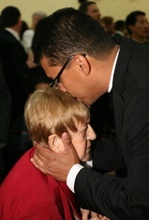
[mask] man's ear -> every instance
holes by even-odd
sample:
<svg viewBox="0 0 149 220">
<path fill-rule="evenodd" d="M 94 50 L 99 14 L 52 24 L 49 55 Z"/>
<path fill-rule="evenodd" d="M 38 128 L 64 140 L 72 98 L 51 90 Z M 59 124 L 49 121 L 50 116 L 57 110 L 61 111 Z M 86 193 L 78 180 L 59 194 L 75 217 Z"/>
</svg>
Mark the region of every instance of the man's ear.
<svg viewBox="0 0 149 220">
<path fill-rule="evenodd" d="M 81 55 L 76 55 L 74 59 L 74 61 L 79 69 L 79 70 L 84 72 L 86 74 L 84 75 L 89 75 L 90 71 L 90 65 L 88 61 L 85 56 Z"/>
<path fill-rule="evenodd" d="M 53 134 L 49 136 L 48 139 L 48 144 L 50 149 L 54 152 L 59 153 L 64 151 L 64 147 L 63 143 L 61 139 L 58 135 L 54 134 Z"/>
</svg>

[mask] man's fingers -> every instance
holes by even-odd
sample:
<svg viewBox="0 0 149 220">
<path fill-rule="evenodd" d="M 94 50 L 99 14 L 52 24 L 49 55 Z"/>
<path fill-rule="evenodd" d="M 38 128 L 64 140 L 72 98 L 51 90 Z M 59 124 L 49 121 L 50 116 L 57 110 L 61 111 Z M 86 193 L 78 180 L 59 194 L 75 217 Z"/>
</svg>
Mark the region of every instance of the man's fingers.
<svg viewBox="0 0 149 220">
<path fill-rule="evenodd" d="M 83 220 L 88 220 L 88 216 L 90 212 L 90 211 L 85 209 L 81 209 L 82 219 Z"/>
<path fill-rule="evenodd" d="M 33 144 L 35 148 L 38 148 L 43 147 L 35 141 L 34 142 Z"/>
<path fill-rule="evenodd" d="M 42 165 L 42 168 L 47 169 L 45 168 L 50 168 L 50 169 L 54 167 L 55 166 L 56 158 L 58 155 L 54 152 L 49 149 L 50 148 L 46 148 L 42 146 L 36 142 L 35 141 L 34 145 L 36 149 L 36 150 L 33 157 L 34 157 L 34 161 L 36 164 L 36 162 L 41 165 Z M 50 165 L 52 162 L 52 166 Z M 37 160 L 39 159 L 40 161 Z M 42 164 L 41 162 L 42 160 Z M 49 162 L 50 160 L 50 164 Z"/>
<path fill-rule="evenodd" d="M 44 149 L 43 151 L 43 146 L 36 142 L 34 142 L 34 148 L 35 146 L 37 153 L 38 151 L 40 156 L 41 154 L 44 158 L 46 155 L 50 155 L 49 154 L 50 149 L 48 148 L 44 148 Z"/>
<path fill-rule="evenodd" d="M 102 215 L 98 215 L 99 219 L 102 220 L 111 220 L 107 217 Z"/>
<path fill-rule="evenodd" d="M 91 212 L 91 217 L 98 217 L 98 214 L 92 211 Z"/>
<path fill-rule="evenodd" d="M 49 175 L 53 176 L 55 179 L 63 181 L 66 181 L 67 176 L 70 169 L 73 165 L 78 163 L 80 162 L 77 153 L 72 144 L 69 136 L 65 131 L 62 135 L 62 140 L 64 141 L 64 145 L 66 149 L 65 151 L 58 153 L 55 152 L 49 149 L 44 147 L 38 143 L 36 142 L 34 142 L 34 146 L 36 149 L 33 157 L 31 160 L 31 161 L 35 167 L 39 169 L 42 172 Z"/>
<path fill-rule="evenodd" d="M 64 132 L 61 137 L 64 144 L 66 151 L 68 146 L 70 149 L 70 145 L 72 147 L 73 146 L 69 135 L 67 134 L 69 133 Z"/>
<path fill-rule="evenodd" d="M 30 160 L 33 165 L 42 172 L 46 174 L 46 169 L 45 171 L 44 166 L 41 160 L 38 158 L 37 157 L 35 154 L 33 159 L 32 157 Z"/>
<path fill-rule="evenodd" d="M 61 135 L 63 136 L 61 137 L 65 148 L 65 152 L 64 150 L 63 154 L 68 155 L 69 155 L 69 159 L 73 162 L 71 165 L 75 164 L 80 162 L 78 155 L 72 143 L 69 135 L 67 135 L 69 134 L 65 132 Z"/>
</svg>

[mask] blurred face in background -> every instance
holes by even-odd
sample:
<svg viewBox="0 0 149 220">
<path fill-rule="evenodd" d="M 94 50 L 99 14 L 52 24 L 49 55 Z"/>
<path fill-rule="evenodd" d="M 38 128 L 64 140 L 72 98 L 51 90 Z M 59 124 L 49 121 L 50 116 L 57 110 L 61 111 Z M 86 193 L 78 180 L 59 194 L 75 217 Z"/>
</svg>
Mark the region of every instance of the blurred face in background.
<svg viewBox="0 0 149 220">
<path fill-rule="evenodd" d="M 132 38 L 133 38 L 139 41 L 140 38 L 140 40 L 146 37 L 148 37 L 149 25 L 148 21 L 146 17 L 147 16 L 142 15 L 138 15 L 136 21 L 135 25 L 130 25 L 129 27 L 132 33 Z"/>
<path fill-rule="evenodd" d="M 38 14 L 34 14 L 32 18 L 32 25 L 33 29 L 35 29 L 38 23 L 42 18 L 43 20 L 43 16 L 42 16 Z"/>
<path fill-rule="evenodd" d="M 88 14 L 89 15 L 94 19 L 98 21 L 100 21 L 101 16 L 100 11 L 98 8 L 96 4 L 90 4 L 92 5 L 88 5 L 87 15 Z"/>
</svg>

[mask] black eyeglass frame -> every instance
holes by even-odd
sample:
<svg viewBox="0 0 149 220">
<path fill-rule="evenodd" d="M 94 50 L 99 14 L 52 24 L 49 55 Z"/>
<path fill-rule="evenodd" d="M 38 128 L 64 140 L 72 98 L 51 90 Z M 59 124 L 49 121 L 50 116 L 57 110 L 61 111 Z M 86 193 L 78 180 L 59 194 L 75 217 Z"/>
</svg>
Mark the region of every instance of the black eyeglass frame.
<svg viewBox="0 0 149 220">
<path fill-rule="evenodd" d="M 77 55 L 73 55 L 69 57 L 64 64 L 59 72 L 54 80 L 50 83 L 50 87 L 53 88 L 57 88 L 58 86 L 59 81 L 60 83 L 60 78 L 64 70 L 70 61 L 71 60 Z M 79 54 L 85 57 L 87 55 L 85 54 Z"/>
</svg>

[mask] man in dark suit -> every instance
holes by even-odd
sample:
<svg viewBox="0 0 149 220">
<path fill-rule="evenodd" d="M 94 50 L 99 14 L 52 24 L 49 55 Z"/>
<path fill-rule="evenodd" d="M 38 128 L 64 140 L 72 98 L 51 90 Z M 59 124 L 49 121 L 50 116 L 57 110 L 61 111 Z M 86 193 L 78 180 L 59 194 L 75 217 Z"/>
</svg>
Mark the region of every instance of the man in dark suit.
<svg viewBox="0 0 149 220">
<path fill-rule="evenodd" d="M 0 64 L 0 183 L 3 179 L 5 168 L 5 164 L 3 158 L 2 152 L 7 142 L 8 137 L 9 127 L 11 112 L 11 99 L 8 88 L 5 81 L 1 64 L 1 61 Z"/>
<path fill-rule="evenodd" d="M 115 121 L 116 137 L 99 141 L 94 143 L 93 152 L 93 169 L 85 168 L 79 164 L 79 160 L 67 133 L 63 133 L 62 137 L 66 150 L 60 157 L 48 149 L 44 149 L 36 142 L 37 150 L 32 161 L 35 166 L 45 173 L 48 173 L 56 178 L 63 181 L 67 179 L 67 184 L 71 190 L 75 192 L 81 207 L 103 214 L 113 220 L 142 220 L 149 219 L 149 97 L 149 64 L 148 60 L 149 54 L 149 50 L 147 46 L 135 42 L 131 40 L 125 39 L 121 40 L 121 45 L 116 44 L 100 25 L 100 24 L 88 16 L 70 8 L 57 11 L 46 19 L 43 26 L 38 34 L 34 47 L 35 61 L 41 64 L 48 76 L 54 79 L 52 86 L 69 93 L 87 105 L 91 105 L 101 96 L 107 92 L 112 92 Z M 106 174 L 108 171 L 121 169 L 120 168 L 126 169 L 126 177 L 122 178 Z"/>
<path fill-rule="evenodd" d="M 131 39 L 137 42 L 142 43 L 146 43 L 147 45 L 148 41 L 149 25 L 147 17 L 145 13 L 145 12 L 136 10 L 138 11 L 133 11 L 127 15 L 125 23 L 126 23 L 126 27 L 130 36 Z"/>
<path fill-rule="evenodd" d="M 28 86 L 29 80 L 30 70 L 30 66 L 28 61 L 28 57 L 22 45 L 21 44 L 20 37 L 20 33 L 22 26 L 21 14 L 19 10 L 15 7 L 11 6 L 7 6 L 9 7 L 4 8 L 1 13 L 1 21 L 3 25 L 4 29 L 0 31 L 0 56 L 4 73 L 5 78 L 10 91 L 10 92 L 12 99 L 12 119 L 11 121 L 13 122 L 19 114 L 23 112 L 24 104 L 26 100 L 27 95 L 27 91 L 26 87 Z"/>
</svg>

